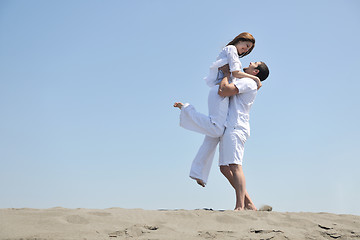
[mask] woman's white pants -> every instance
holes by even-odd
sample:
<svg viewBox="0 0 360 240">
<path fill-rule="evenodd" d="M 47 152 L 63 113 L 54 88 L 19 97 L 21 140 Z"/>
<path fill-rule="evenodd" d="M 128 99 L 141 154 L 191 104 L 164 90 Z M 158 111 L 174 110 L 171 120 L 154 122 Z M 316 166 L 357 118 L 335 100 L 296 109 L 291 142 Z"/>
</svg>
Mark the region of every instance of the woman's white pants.
<svg viewBox="0 0 360 240">
<path fill-rule="evenodd" d="M 200 179 L 206 183 L 209 175 L 217 144 L 219 143 L 220 139 L 224 132 L 224 125 L 227 117 L 229 101 L 229 97 L 221 97 L 218 93 L 218 84 L 210 89 L 208 97 L 208 102 L 209 116 L 198 112 L 196 110 L 192 105 L 186 104 L 181 108 L 180 119 L 180 127 L 206 135 L 204 140 L 192 164 L 190 172 L 190 177 Z"/>
</svg>

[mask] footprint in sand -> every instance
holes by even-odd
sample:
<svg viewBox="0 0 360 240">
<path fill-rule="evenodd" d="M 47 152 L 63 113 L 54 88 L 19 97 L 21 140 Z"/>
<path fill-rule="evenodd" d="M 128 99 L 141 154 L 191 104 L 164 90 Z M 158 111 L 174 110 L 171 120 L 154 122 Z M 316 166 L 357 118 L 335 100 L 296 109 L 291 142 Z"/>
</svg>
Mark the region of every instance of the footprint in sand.
<svg viewBox="0 0 360 240">
<path fill-rule="evenodd" d="M 230 237 L 232 238 L 235 237 L 234 233 L 236 232 L 232 231 L 216 231 L 210 230 L 208 231 L 198 231 L 198 236 L 206 239 L 210 239 L 208 238 L 214 239 L 219 238 L 217 239 L 222 239 Z"/>
<path fill-rule="evenodd" d="M 111 213 L 103 212 L 88 212 L 88 214 L 98 216 L 108 216 L 113 215 Z"/>
<path fill-rule="evenodd" d="M 66 217 L 66 221 L 69 223 L 76 224 L 88 224 L 89 222 L 88 220 L 78 215 L 71 215 Z"/>
<path fill-rule="evenodd" d="M 156 226 L 150 226 L 146 225 L 142 226 L 138 225 L 134 225 L 121 231 L 116 231 L 112 233 L 109 233 L 109 237 L 114 238 L 123 236 L 130 237 L 139 237 L 143 235 L 144 234 L 149 233 L 152 231 L 158 230 L 160 228 Z"/>
<path fill-rule="evenodd" d="M 29 238 L 10 238 L 12 239 L 6 238 L 6 240 L 50 240 L 47 238 L 43 238 L 31 237 Z"/>
<path fill-rule="evenodd" d="M 259 236 L 261 240 L 262 239 L 289 239 L 288 237 L 284 235 L 284 232 L 280 230 L 276 230 L 272 229 L 273 230 L 257 229 L 251 229 L 250 232 L 255 234 Z"/>
<path fill-rule="evenodd" d="M 216 221 L 222 223 L 235 223 L 233 222 L 241 223 L 245 223 L 245 221 L 241 219 L 231 216 L 227 215 L 219 215 L 221 216 L 216 216 Z"/>
</svg>

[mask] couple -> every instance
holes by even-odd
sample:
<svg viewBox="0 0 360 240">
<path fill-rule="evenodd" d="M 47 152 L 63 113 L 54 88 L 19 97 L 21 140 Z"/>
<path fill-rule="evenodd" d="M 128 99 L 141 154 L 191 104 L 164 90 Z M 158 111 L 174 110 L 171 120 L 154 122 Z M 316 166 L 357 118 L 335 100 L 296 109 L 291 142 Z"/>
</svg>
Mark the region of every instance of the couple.
<svg viewBox="0 0 360 240">
<path fill-rule="evenodd" d="M 192 105 L 176 102 L 173 106 L 181 109 L 180 118 L 180 125 L 186 129 L 198 132 L 206 135 L 204 141 L 197 154 L 192 164 L 190 173 L 190 177 L 196 180 L 200 185 L 204 187 L 207 181 L 217 144 L 219 143 L 219 162 L 220 170 L 230 183 L 235 190 L 236 198 L 235 210 L 242 210 L 247 209 L 256 210 L 255 206 L 246 190 L 245 181 L 245 177 L 242 168 L 242 160 L 244 152 L 244 145 L 250 134 L 249 115 L 250 109 L 255 99 L 258 90 L 261 86 L 261 82 L 265 80 L 269 74 L 269 70 L 265 63 L 261 62 L 253 62 L 241 73 L 241 65 L 239 58 L 250 53 L 256 43 L 251 34 L 247 33 L 242 33 L 226 46 L 220 54 L 217 60 L 210 68 L 209 76 L 205 79 L 211 88 L 209 94 L 208 102 L 209 106 L 209 116 L 197 112 Z"/>
</svg>

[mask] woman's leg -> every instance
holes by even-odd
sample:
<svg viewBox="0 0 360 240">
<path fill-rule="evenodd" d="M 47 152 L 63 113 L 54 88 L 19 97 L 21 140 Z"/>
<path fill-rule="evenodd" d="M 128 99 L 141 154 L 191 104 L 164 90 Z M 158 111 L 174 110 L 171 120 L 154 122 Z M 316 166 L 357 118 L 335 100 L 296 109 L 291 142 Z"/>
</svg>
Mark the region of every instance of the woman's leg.
<svg viewBox="0 0 360 240">
<path fill-rule="evenodd" d="M 177 101 L 173 106 L 181 109 L 180 118 L 180 126 L 186 129 L 200 133 L 212 137 L 219 137 L 223 135 L 224 130 L 224 126 L 226 119 L 228 111 L 229 99 L 228 97 L 224 98 L 218 95 L 217 91 L 219 86 L 215 86 L 210 89 L 208 98 L 208 102 L 209 116 L 201 113 L 197 112 L 194 106 L 187 104 L 183 104 Z"/>
<path fill-rule="evenodd" d="M 198 184 L 204 187 L 207 182 L 208 178 L 211 168 L 216 148 L 217 145 L 219 141 L 219 138 L 214 138 L 207 136 L 205 136 L 203 143 L 199 149 L 197 154 L 192 163 L 191 169 L 190 172 L 190 177 L 194 179 L 198 182 Z"/>
</svg>

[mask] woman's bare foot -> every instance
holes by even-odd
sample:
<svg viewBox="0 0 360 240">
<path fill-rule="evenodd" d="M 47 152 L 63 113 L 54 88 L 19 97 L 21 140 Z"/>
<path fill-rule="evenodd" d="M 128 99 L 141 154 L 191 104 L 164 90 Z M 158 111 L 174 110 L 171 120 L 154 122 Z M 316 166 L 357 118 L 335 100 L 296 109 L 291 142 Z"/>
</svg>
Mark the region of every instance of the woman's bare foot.
<svg viewBox="0 0 360 240">
<path fill-rule="evenodd" d="M 203 187 L 205 187 L 205 183 L 200 179 L 195 179 L 198 184 Z"/>
<path fill-rule="evenodd" d="M 175 102 L 173 106 L 176 107 L 178 107 L 180 110 L 184 104 L 180 102 Z"/>
<path fill-rule="evenodd" d="M 198 178 L 191 176 L 189 177 L 193 179 L 200 185 L 200 186 L 205 187 L 205 185 L 204 181 Z"/>
</svg>

